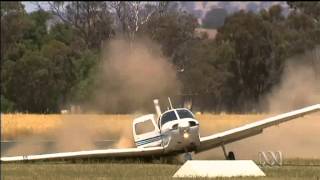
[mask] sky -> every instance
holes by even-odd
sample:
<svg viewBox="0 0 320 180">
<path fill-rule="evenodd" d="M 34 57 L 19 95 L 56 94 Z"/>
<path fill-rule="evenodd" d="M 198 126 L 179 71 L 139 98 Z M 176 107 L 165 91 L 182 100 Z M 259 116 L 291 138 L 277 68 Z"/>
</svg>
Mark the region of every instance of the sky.
<svg viewBox="0 0 320 180">
<path fill-rule="evenodd" d="M 34 11 L 38 9 L 37 4 L 36 6 L 37 1 L 22 1 L 22 5 L 23 4 L 25 5 L 25 9 L 28 13 Z M 47 10 L 49 9 L 47 4 L 45 3 L 47 2 L 39 2 L 43 8 Z"/>
<path fill-rule="evenodd" d="M 194 11 L 200 10 L 201 11 L 205 14 L 212 7 L 223 7 L 229 11 L 240 9 L 254 9 L 259 10 L 262 8 L 267 8 L 273 5 L 277 4 L 281 4 L 283 8 L 288 8 L 288 6 L 286 2 L 282 1 L 208 1 L 210 2 L 197 1 L 195 2 L 189 1 L 187 2 L 180 2 L 180 4 L 188 10 L 192 9 Z M 25 1 L 21 2 L 25 5 L 25 8 L 27 12 L 31 12 L 38 9 L 37 8 L 36 1 Z M 41 6 L 45 9 L 49 9 L 47 4 L 45 3 L 47 2 L 40 2 Z"/>
</svg>

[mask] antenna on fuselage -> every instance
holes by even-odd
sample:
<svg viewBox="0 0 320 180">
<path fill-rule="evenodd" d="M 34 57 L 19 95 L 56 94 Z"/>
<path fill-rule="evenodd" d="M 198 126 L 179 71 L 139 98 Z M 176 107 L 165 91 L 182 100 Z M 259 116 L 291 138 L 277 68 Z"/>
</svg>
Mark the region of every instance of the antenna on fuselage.
<svg viewBox="0 0 320 180">
<path fill-rule="evenodd" d="M 169 105 L 170 103 L 170 108 L 173 109 L 173 108 L 170 97 L 168 97 Z"/>
<path fill-rule="evenodd" d="M 161 111 L 159 103 L 159 100 L 158 99 L 154 99 L 153 101 L 155 106 L 155 108 L 158 118 L 161 116 Z"/>
</svg>

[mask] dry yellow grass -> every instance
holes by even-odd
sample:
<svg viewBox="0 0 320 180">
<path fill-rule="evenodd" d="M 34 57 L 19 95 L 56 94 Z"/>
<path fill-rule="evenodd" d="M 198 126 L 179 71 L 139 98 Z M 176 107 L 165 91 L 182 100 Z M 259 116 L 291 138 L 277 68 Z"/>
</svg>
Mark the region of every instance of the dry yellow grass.
<svg viewBox="0 0 320 180">
<path fill-rule="evenodd" d="M 199 120 L 200 126 L 200 132 L 202 136 L 205 136 L 213 133 L 214 132 L 218 132 L 233 128 L 238 127 L 245 124 L 260 120 L 268 116 L 269 115 L 263 114 L 249 114 L 245 115 L 237 114 L 223 114 L 219 115 L 215 114 L 201 114 L 203 115 L 198 115 L 195 117 Z"/>
<path fill-rule="evenodd" d="M 5 140 L 10 139 L 14 139 L 18 137 L 33 135 L 45 135 L 49 134 L 58 129 L 63 127 L 71 121 L 77 123 L 85 123 L 89 126 L 95 127 L 97 131 L 104 129 L 110 131 L 117 131 L 125 124 L 131 123 L 131 119 L 135 116 L 131 115 L 76 115 L 67 115 L 53 114 L 49 115 L 35 114 L 1 114 L 1 137 Z"/>
<path fill-rule="evenodd" d="M 34 114 L 1 114 L 1 134 L 2 140 L 14 139 L 20 137 L 34 135 L 47 135 L 60 128 L 65 125 L 67 121 L 72 121 L 76 123 L 78 121 L 82 123 L 87 123 L 89 127 L 95 128 L 96 133 L 105 134 L 112 134 L 116 132 L 125 131 L 131 132 L 132 120 L 138 115 L 97 115 L 93 114 L 79 115 L 66 115 L 54 114 L 50 115 Z M 212 130 L 221 131 L 230 128 L 239 126 L 243 124 L 255 121 L 261 119 L 267 115 L 224 115 L 206 114 L 201 115 L 196 116 L 199 121 L 207 128 L 201 128 L 203 129 L 202 133 L 206 134 L 210 131 L 212 134 Z"/>
<path fill-rule="evenodd" d="M 139 115 L 100 115 L 94 114 L 62 115 L 58 114 L 52 115 L 28 114 L 1 114 L 1 140 L 22 139 L 23 142 L 43 140 L 54 140 L 57 142 L 53 152 L 96 149 L 92 141 L 99 140 L 111 139 L 116 140 L 113 146 L 118 148 L 133 147 L 132 126 L 132 120 Z M 246 139 L 231 144 L 226 148 L 236 150 L 239 158 L 245 159 L 249 158 L 254 160 L 258 151 L 276 150 L 280 150 L 284 152 L 286 157 L 320 158 L 320 144 L 318 138 L 320 135 L 319 127 L 320 113 L 316 113 L 281 125 L 280 128 L 276 126 L 265 130 L 266 132 L 257 136 Z M 243 125 L 252 122 L 271 116 L 270 114 L 250 115 L 220 114 L 222 115 L 212 114 L 203 114 L 195 116 L 200 122 L 200 135 L 204 136 Z M 34 154 L 42 152 L 43 148 L 35 149 L 34 146 L 27 143 L 16 147 L 7 152 L 14 154 L 21 154 L 21 152 L 27 152 L 30 154 Z M 209 159 L 221 158 L 221 149 L 217 148 L 206 152 L 198 154 L 196 158 Z"/>
<path fill-rule="evenodd" d="M 30 114 L 1 114 L 1 135 L 2 139 L 10 139 L 18 136 L 44 133 L 49 130 L 56 127 L 60 122 L 60 115 L 52 115 Z"/>
</svg>

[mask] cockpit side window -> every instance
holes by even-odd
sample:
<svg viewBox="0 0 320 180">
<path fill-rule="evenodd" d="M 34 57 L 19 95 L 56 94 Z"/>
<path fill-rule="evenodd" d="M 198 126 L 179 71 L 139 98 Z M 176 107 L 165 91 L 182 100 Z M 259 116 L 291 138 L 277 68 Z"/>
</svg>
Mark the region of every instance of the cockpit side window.
<svg viewBox="0 0 320 180">
<path fill-rule="evenodd" d="M 178 116 L 179 114 L 180 119 L 187 118 L 194 118 L 194 117 L 188 110 L 182 109 L 181 110 L 177 110 Z"/>
<path fill-rule="evenodd" d="M 152 120 L 149 120 L 135 124 L 135 127 L 136 135 L 139 135 L 154 131 L 155 129 L 154 124 L 153 126 Z"/>
<path fill-rule="evenodd" d="M 161 126 L 166 123 L 170 121 L 177 120 L 177 117 L 174 111 L 170 111 L 162 115 L 161 120 Z"/>
</svg>

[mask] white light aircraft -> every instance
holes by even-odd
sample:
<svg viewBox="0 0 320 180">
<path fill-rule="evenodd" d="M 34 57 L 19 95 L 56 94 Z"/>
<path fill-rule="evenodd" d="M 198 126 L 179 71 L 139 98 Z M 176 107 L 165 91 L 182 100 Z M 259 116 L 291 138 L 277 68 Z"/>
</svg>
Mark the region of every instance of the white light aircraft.
<svg viewBox="0 0 320 180">
<path fill-rule="evenodd" d="M 66 152 L 47 154 L 7 157 L 1 157 L 1 161 L 22 161 L 31 160 L 54 159 L 90 158 L 136 157 L 176 155 L 185 153 L 185 160 L 191 159 L 191 152 L 197 153 L 218 147 L 222 147 L 226 159 L 232 160 L 236 158 L 231 150 L 228 154 L 224 145 L 249 137 L 262 133 L 263 129 L 315 112 L 320 110 L 320 104 L 318 104 L 282 114 L 252 123 L 236 128 L 204 137 L 200 137 L 199 130 L 199 123 L 191 111 L 185 108 L 173 108 L 169 97 L 170 108 L 166 111 L 162 113 L 161 112 L 158 99 L 154 99 L 155 108 L 157 114 L 148 114 L 134 119 L 133 124 L 133 136 L 137 148 L 110 149 L 100 150 L 94 150 L 71 152 Z"/>
</svg>

